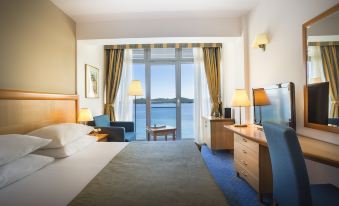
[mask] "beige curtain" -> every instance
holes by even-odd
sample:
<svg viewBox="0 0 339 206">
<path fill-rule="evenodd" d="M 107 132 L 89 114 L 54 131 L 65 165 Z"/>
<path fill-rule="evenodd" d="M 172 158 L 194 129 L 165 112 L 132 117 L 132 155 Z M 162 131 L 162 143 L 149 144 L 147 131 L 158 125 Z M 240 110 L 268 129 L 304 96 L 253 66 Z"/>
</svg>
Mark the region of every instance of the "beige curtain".
<svg viewBox="0 0 339 206">
<path fill-rule="evenodd" d="M 331 105 L 330 116 L 332 118 L 338 118 L 339 116 L 339 67 L 338 63 L 339 59 L 339 46 L 331 45 L 327 46 L 321 46 L 322 60 L 323 64 L 323 68 L 326 80 L 327 81 L 329 82 L 330 88 Z"/>
<path fill-rule="evenodd" d="M 211 100 L 211 115 L 214 115 L 219 113 L 219 104 L 218 100 L 220 96 L 220 62 L 221 54 L 220 47 L 205 47 L 204 49 L 203 47 L 204 62 L 206 77 L 208 85 L 209 92 Z"/>
<path fill-rule="evenodd" d="M 104 113 L 109 115 L 111 121 L 115 121 L 116 120 L 115 116 L 114 105 L 120 83 L 123 65 L 124 53 L 124 49 L 112 49 L 108 50 L 108 55 L 107 59 L 108 61 L 108 66 L 106 74 L 106 102 L 105 106 Z"/>
</svg>

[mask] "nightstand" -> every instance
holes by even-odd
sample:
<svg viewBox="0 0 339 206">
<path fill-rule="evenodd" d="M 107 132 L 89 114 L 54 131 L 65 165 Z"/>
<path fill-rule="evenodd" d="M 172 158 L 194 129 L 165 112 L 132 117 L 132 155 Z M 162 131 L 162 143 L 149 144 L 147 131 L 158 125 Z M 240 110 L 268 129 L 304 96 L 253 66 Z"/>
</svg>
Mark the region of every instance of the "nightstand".
<svg viewBox="0 0 339 206">
<path fill-rule="evenodd" d="M 110 134 L 91 134 L 91 135 L 96 137 L 98 143 L 99 142 L 107 142 L 109 135 Z"/>
</svg>

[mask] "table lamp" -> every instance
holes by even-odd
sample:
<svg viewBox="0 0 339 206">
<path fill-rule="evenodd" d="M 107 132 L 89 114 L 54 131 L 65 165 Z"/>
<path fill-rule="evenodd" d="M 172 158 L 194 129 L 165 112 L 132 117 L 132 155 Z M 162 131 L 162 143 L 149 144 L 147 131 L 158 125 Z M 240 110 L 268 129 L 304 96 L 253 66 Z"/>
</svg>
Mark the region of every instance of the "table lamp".
<svg viewBox="0 0 339 206">
<path fill-rule="evenodd" d="M 232 99 L 232 107 L 239 107 L 240 111 L 240 124 L 234 126 L 237 127 L 245 127 L 248 125 L 241 123 L 241 107 L 246 107 L 250 106 L 250 102 L 246 91 L 245 89 L 236 89 Z"/>
<path fill-rule="evenodd" d="M 143 96 L 143 91 L 142 87 L 141 82 L 140 80 L 132 80 L 132 81 L 129 87 L 128 91 L 128 95 L 130 96 L 134 96 L 134 126 L 135 126 L 134 130 L 136 133 L 136 96 Z"/>
<path fill-rule="evenodd" d="M 87 108 L 81 108 L 79 112 L 78 118 L 78 122 L 83 122 L 83 124 L 87 125 L 88 120 L 89 121 L 92 121 L 93 119 L 93 117 L 89 109 Z"/>
<path fill-rule="evenodd" d="M 254 106 L 259 106 L 259 110 L 260 118 L 259 125 L 262 125 L 262 114 L 261 107 L 263 106 L 270 105 L 271 103 L 268 97 L 264 88 L 253 89 Z"/>
</svg>

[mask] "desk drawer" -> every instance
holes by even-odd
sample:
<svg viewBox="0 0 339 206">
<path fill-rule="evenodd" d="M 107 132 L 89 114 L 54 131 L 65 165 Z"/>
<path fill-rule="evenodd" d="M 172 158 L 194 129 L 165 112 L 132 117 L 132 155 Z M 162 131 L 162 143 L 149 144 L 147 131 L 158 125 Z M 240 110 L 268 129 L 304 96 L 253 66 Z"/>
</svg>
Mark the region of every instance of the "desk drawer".
<svg viewBox="0 0 339 206">
<path fill-rule="evenodd" d="M 234 146 L 234 159 L 240 163 L 242 167 L 254 174 L 254 175 L 259 176 L 259 159 L 258 154 L 249 149 L 245 146 L 241 144 L 236 142 Z"/>
<path fill-rule="evenodd" d="M 250 149 L 257 154 L 259 153 L 259 144 L 244 137 L 237 134 L 234 134 L 235 142 L 239 143 L 245 146 Z"/>
<path fill-rule="evenodd" d="M 235 166 L 238 173 L 240 177 L 241 177 L 247 181 L 258 193 L 259 190 L 259 184 L 258 177 L 253 174 L 249 171 L 244 168 L 238 161 L 235 161 Z"/>
</svg>

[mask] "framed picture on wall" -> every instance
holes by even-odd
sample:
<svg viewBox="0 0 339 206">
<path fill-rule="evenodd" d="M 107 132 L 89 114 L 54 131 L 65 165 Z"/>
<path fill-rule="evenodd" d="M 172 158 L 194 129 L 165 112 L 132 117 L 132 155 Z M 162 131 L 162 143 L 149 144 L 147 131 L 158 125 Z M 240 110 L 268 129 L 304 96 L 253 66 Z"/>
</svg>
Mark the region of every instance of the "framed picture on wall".
<svg viewBox="0 0 339 206">
<path fill-rule="evenodd" d="M 85 84 L 86 90 L 85 94 L 86 98 L 99 98 L 99 69 L 88 64 L 85 64 Z"/>
</svg>

